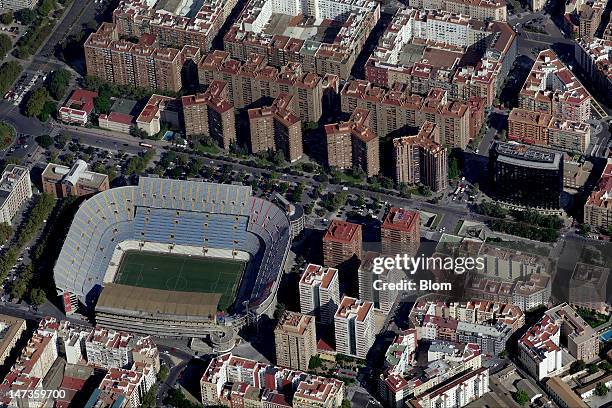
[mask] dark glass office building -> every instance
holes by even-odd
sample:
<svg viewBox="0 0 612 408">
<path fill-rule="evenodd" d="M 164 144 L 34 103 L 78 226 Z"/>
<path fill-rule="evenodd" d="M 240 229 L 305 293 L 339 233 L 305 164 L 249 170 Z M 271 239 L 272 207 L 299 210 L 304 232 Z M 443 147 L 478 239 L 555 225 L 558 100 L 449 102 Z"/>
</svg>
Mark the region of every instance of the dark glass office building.
<svg viewBox="0 0 612 408">
<path fill-rule="evenodd" d="M 538 209 L 553 210 L 560 208 L 560 198 L 563 188 L 563 154 L 557 151 L 516 143 L 495 142 L 492 146 L 489 155 L 489 174 L 491 182 L 492 190 L 497 200 L 513 205 Z"/>
</svg>

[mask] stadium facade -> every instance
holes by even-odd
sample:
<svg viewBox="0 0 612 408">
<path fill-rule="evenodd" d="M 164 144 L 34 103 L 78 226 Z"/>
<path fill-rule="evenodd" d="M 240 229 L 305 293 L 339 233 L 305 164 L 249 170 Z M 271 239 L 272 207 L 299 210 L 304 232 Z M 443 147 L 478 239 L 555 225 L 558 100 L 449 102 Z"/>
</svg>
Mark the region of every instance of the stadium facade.
<svg viewBox="0 0 612 408">
<path fill-rule="evenodd" d="M 96 194 L 81 205 L 75 216 L 54 269 L 54 277 L 58 294 L 62 296 L 66 312 L 70 314 L 79 304 L 89 308 L 96 307 L 96 317 L 100 324 L 128 329 L 138 333 L 172 337 L 191 337 L 206 336 L 224 338 L 232 328 L 238 328 L 251 319 L 273 312 L 276 304 L 276 295 L 291 241 L 289 221 L 284 211 L 270 202 L 252 195 L 251 187 L 245 186 L 141 177 L 137 186 L 118 187 Z M 132 248 L 135 241 L 141 249 L 155 246 L 171 253 L 174 247 L 189 248 L 199 256 L 244 257 L 247 253 L 249 260 L 236 294 L 236 299 L 229 314 L 215 313 L 219 295 L 186 292 L 195 296 L 169 296 L 170 291 L 145 288 L 130 291 L 125 286 L 113 283 L 117 269 L 117 253 L 122 251 L 122 243 L 130 243 Z M 130 293 L 129 299 L 125 299 L 125 293 Z"/>
</svg>

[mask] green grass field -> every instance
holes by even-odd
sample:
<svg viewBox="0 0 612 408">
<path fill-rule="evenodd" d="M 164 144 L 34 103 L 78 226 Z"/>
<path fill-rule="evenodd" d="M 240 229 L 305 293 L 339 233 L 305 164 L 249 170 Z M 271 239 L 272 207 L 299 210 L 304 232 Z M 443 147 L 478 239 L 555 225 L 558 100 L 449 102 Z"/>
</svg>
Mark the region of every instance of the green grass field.
<svg viewBox="0 0 612 408">
<path fill-rule="evenodd" d="M 181 255 L 161 254 L 136 251 L 129 251 L 124 254 L 114 283 L 156 289 L 191 292 L 214 293 L 222 294 L 218 307 L 221 310 L 227 310 L 232 304 L 245 267 L 245 262 Z"/>
</svg>

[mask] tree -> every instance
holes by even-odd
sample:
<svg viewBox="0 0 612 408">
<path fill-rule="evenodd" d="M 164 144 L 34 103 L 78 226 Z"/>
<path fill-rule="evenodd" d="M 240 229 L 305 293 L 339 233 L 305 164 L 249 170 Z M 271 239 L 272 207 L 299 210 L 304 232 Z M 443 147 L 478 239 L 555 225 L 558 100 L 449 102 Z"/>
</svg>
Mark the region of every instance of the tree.
<svg viewBox="0 0 612 408">
<path fill-rule="evenodd" d="M 161 365 L 159 373 L 157 375 L 158 380 L 162 382 L 164 382 L 167 380 L 169 373 L 169 367 L 164 364 L 162 365 Z"/>
<path fill-rule="evenodd" d="M 12 46 L 12 42 L 10 38 L 7 34 L 1 33 L 0 34 L 0 59 L 4 58 L 9 51 L 11 50 Z"/>
<path fill-rule="evenodd" d="M 585 369 L 586 365 L 584 361 L 582 360 L 577 360 L 570 365 L 570 374 L 574 374 L 581 371 Z"/>
<path fill-rule="evenodd" d="M 346 399 L 345 399 L 342 401 L 341 408 L 351 408 L 352 405 L 350 401 Z"/>
<path fill-rule="evenodd" d="M 4 223 L 0 223 L 0 242 L 5 242 L 12 236 L 13 232 L 13 228 L 8 224 L 3 222 Z"/>
<path fill-rule="evenodd" d="M 41 305 L 46 301 L 46 297 L 44 292 L 42 289 L 38 288 L 33 288 L 30 292 L 29 296 L 29 300 L 31 304 L 37 306 Z"/>
<path fill-rule="evenodd" d="M 21 24 L 25 25 L 29 25 L 34 22 L 34 21 L 37 17 L 36 13 L 32 10 L 25 8 L 26 9 L 21 9 L 15 12 L 14 16 Z"/>
<path fill-rule="evenodd" d="M 526 404 L 529 400 L 529 397 L 525 390 L 519 390 L 512 395 L 514 399 L 518 404 L 522 406 Z"/>
<path fill-rule="evenodd" d="M 605 396 L 609 391 L 609 389 L 604 383 L 600 382 L 596 385 L 596 387 L 594 393 L 598 396 Z"/>
<path fill-rule="evenodd" d="M 286 306 L 282 303 L 277 303 L 273 316 L 274 316 L 274 318 L 278 320 L 283 315 L 286 310 Z"/>
<path fill-rule="evenodd" d="M 322 366 L 322 359 L 317 355 L 315 355 L 311 357 L 309 361 L 309 368 L 310 370 L 314 370 Z"/>
<path fill-rule="evenodd" d="M 159 385 L 155 384 L 143 395 L 141 402 L 141 408 L 153 408 L 157 406 L 156 401 L 158 390 L 158 386 Z"/>
<path fill-rule="evenodd" d="M 448 160 L 448 178 L 450 179 L 454 179 L 458 177 L 459 175 L 459 163 L 457 158 L 453 155 L 451 155 Z"/>
<path fill-rule="evenodd" d="M 5 63 L 0 66 L 0 95 L 6 93 L 10 88 L 22 71 L 21 65 L 16 61 L 10 61 Z"/>
<path fill-rule="evenodd" d="M 25 109 L 25 115 L 29 117 L 34 117 L 38 116 L 42 113 L 45 103 L 48 99 L 48 91 L 44 88 L 39 88 L 30 94 L 30 95 L 26 104 Z"/>
<path fill-rule="evenodd" d="M 109 114 L 112 106 L 111 102 L 110 97 L 106 96 L 99 96 L 94 99 L 94 107 L 97 112 L 101 114 Z M 133 136 L 144 138 L 140 132 L 142 132 L 146 135 L 147 133 L 135 126 L 131 126 L 138 131 L 140 131 L 139 134 Z M 130 129 L 130 134 L 132 134 L 132 129 Z"/>
<path fill-rule="evenodd" d="M 57 111 L 57 103 L 51 100 L 47 100 L 44 104 L 42 109 L 40 113 L 37 117 L 40 121 L 45 122 Z"/>
<path fill-rule="evenodd" d="M 55 8 L 55 0 L 43 0 L 43 1 L 40 5 L 37 10 L 39 14 L 43 17 L 45 17 L 49 15 Z"/>
<path fill-rule="evenodd" d="M 52 137 L 48 135 L 43 135 L 35 138 L 36 141 L 42 148 L 47 149 L 53 145 L 54 141 Z"/>
<path fill-rule="evenodd" d="M 70 141 L 70 137 L 68 134 L 64 133 L 61 133 L 55 136 L 55 141 L 59 146 L 59 147 L 63 149 L 68 142 Z"/>
<path fill-rule="evenodd" d="M 598 366 L 592 363 L 590 364 L 588 364 L 587 367 L 586 367 L 589 374 L 593 374 L 597 372 L 598 372 Z"/>
<path fill-rule="evenodd" d="M 599 368 L 607 372 L 612 371 L 612 365 L 610 362 L 606 361 L 602 361 L 599 365 Z"/>
<path fill-rule="evenodd" d="M 52 73 L 48 81 L 47 88 L 49 92 L 50 96 L 56 100 L 62 99 L 68 88 L 71 78 L 70 72 L 65 69 L 58 69 Z"/>
<path fill-rule="evenodd" d="M 9 25 L 12 24 L 14 19 L 13 14 L 12 12 L 7 12 L 5 13 L 0 15 L 0 23 L 5 25 Z"/>
</svg>

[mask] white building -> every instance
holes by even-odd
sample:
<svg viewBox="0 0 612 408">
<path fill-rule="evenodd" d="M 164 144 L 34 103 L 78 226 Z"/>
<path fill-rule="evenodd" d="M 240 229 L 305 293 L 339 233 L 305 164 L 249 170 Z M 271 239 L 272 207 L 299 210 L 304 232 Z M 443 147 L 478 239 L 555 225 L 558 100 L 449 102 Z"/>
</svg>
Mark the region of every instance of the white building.
<svg viewBox="0 0 612 408">
<path fill-rule="evenodd" d="M 29 169 L 26 167 L 9 164 L 5 169 L 0 179 L 0 221 L 10 225 L 13 218 L 23 204 L 29 200 L 32 196 L 32 190 L 30 180 Z"/>
<path fill-rule="evenodd" d="M 107 368 L 125 368 L 130 366 L 135 362 L 142 362 L 150 364 L 155 368 L 156 372 L 159 371 L 159 353 L 157 348 L 150 337 L 141 337 L 126 333 L 100 327 L 96 327 L 91 332 L 85 341 L 85 349 L 87 362 L 92 365 Z"/>
<path fill-rule="evenodd" d="M 313 264 L 308 264 L 299 282 L 300 301 L 301 313 L 315 315 L 321 323 L 327 324 L 331 324 L 337 309 L 340 302 L 339 283 L 338 278 L 339 274 L 337 269 Z"/>
<path fill-rule="evenodd" d="M 373 307 L 372 302 L 359 300 L 348 296 L 344 296 L 334 317 L 336 349 L 338 353 L 349 355 L 364 359 L 375 340 L 374 326 Z"/>
<path fill-rule="evenodd" d="M 549 316 L 545 315 L 540 321 L 531 327 L 519 341 L 519 359 L 523 365 L 531 375 L 539 381 L 546 377 L 550 377 L 558 374 L 562 367 L 562 351 L 559 346 L 560 342 L 560 327 Z"/>
<path fill-rule="evenodd" d="M 412 405 L 408 404 L 408 406 L 418 406 L 424 408 L 439 408 L 462 407 L 476 400 L 489 391 L 489 373 L 487 367 L 482 367 L 476 370 L 469 371 L 449 383 L 436 387 L 431 391 L 411 401 L 417 403 Z"/>
<path fill-rule="evenodd" d="M 26 8 L 31 9 L 39 2 L 36 0 L 0 0 L 0 10 L 4 11 L 7 10 L 18 10 Z"/>
</svg>

